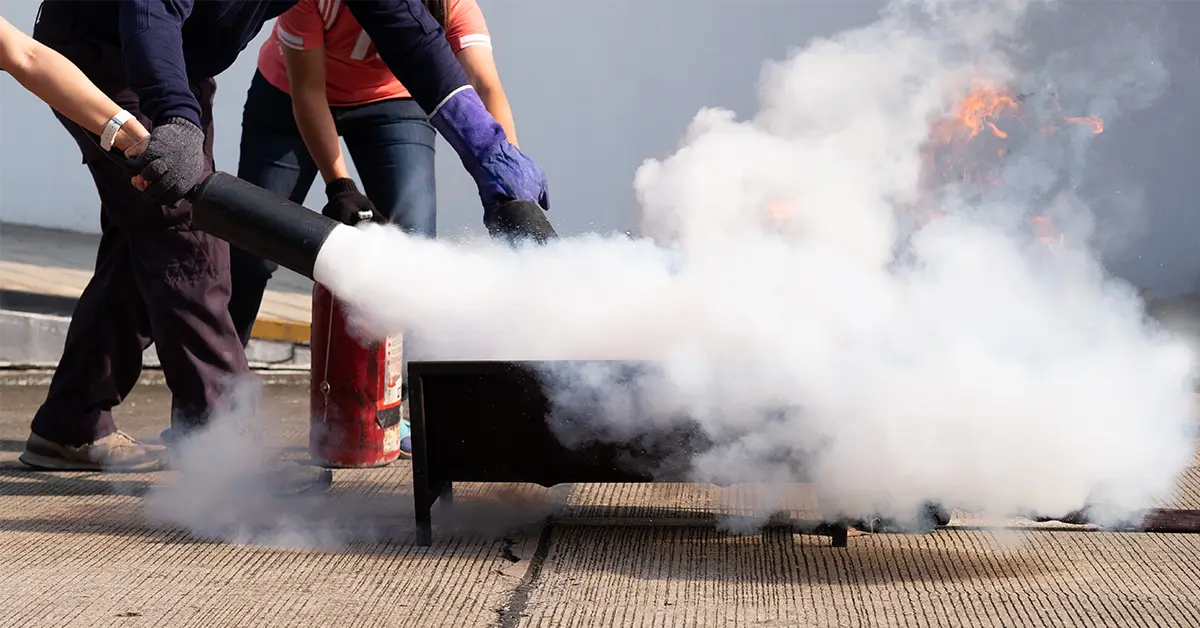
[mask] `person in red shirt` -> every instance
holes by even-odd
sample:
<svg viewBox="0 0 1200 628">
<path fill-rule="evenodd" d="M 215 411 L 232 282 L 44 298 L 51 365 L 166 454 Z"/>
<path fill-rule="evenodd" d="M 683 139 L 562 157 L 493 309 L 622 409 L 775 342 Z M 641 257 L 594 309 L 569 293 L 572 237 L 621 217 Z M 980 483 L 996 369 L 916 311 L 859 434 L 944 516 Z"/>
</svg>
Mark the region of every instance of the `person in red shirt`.
<svg viewBox="0 0 1200 628">
<path fill-rule="evenodd" d="M 428 237 L 436 237 L 435 131 L 426 114 L 381 60 L 367 34 L 341 0 L 302 0 L 279 17 L 270 38 L 262 46 L 244 107 L 238 177 L 302 204 L 318 173 L 324 181 L 327 201 L 323 214 L 353 224 L 363 210 L 376 220 L 394 223 L 407 232 Z M 425 0 L 424 4 L 444 30 L 446 38 L 482 102 L 504 130 L 511 145 L 518 145 L 512 113 L 500 82 L 491 47 L 491 36 L 476 0 Z M 228 308 L 243 345 L 247 344 L 260 307 L 264 289 L 278 265 L 231 246 L 231 294 Z M 343 138 L 363 183 L 365 196 L 350 177 L 338 138 Z M 408 454 L 408 438 L 402 438 L 402 452 Z"/>
</svg>

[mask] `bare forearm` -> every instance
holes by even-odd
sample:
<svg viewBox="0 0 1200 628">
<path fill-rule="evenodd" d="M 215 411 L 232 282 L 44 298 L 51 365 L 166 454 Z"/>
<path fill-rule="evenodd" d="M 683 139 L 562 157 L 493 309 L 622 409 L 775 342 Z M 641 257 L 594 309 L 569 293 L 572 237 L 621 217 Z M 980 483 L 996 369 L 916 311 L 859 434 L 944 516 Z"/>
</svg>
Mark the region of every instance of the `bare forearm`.
<svg viewBox="0 0 1200 628">
<path fill-rule="evenodd" d="M 122 109 L 101 91 L 73 64 L 59 53 L 31 39 L 6 46 L 2 68 L 13 76 L 20 84 L 59 113 L 95 134 L 101 135 L 108 121 Z M 122 152 L 148 136 L 147 131 L 134 119 L 124 124 L 116 136 L 114 146 Z"/>
<path fill-rule="evenodd" d="M 336 126 L 326 98 L 325 53 L 323 45 L 302 51 L 284 45 L 282 50 L 291 91 L 293 114 L 302 138 L 325 183 L 349 176 L 342 156 Z"/>
<path fill-rule="evenodd" d="M 515 146 L 519 146 L 517 139 L 513 114 L 507 98 L 502 88 L 498 86 L 497 87 L 477 89 L 481 99 L 487 109 L 502 127 L 506 134 L 509 142 Z"/>
<path fill-rule="evenodd" d="M 456 56 L 466 72 L 472 86 L 478 94 L 487 110 L 503 128 L 509 142 L 515 146 L 518 145 L 513 114 L 508 100 L 501 83 L 490 47 L 486 46 L 471 46 L 461 50 Z"/>
<path fill-rule="evenodd" d="M 334 120 L 324 95 L 299 96 L 293 99 L 293 110 L 298 127 L 305 144 L 325 183 L 349 176 L 340 147 L 339 139 Z"/>
</svg>

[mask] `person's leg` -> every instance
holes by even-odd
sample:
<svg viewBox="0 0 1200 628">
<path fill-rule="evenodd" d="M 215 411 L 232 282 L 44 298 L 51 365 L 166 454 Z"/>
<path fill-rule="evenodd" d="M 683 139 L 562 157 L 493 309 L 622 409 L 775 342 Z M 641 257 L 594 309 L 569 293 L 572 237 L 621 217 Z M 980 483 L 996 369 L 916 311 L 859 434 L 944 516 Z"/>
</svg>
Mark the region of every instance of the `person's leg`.
<svg viewBox="0 0 1200 628">
<path fill-rule="evenodd" d="M 411 99 L 398 99 L 375 103 L 339 112 L 338 123 L 351 157 L 363 182 L 364 192 L 382 214 L 406 232 L 431 238 L 436 237 L 435 129 L 427 122 L 424 111 Z M 411 442 L 409 422 L 405 411 L 401 424 L 401 453 L 411 456 Z M 406 363 L 415 339 L 407 334 L 404 340 L 404 363 Z M 407 398 L 407 375 L 405 375 L 403 398 Z"/>
<path fill-rule="evenodd" d="M 143 352 L 150 343 L 150 319 L 135 278 L 129 233 L 123 221 L 128 193 L 133 190 L 127 171 L 114 173 L 112 158 L 101 151 L 96 138 L 74 123 L 56 114 L 58 120 L 77 142 L 101 200 L 101 240 L 97 252 L 95 273 L 76 304 L 61 357 L 46 398 L 31 423 L 31 434 L 21 461 L 39 468 L 85 470 L 105 468 L 125 470 L 149 470 L 159 467 L 161 448 L 139 443 L 117 430 L 111 411 L 132 389 L 140 375 Z M 137 98 L 130 90 L 117 88 L 113 79 L 118 73 L 101 69 L 104 64 L 120 64 L 119 51 L 79 42 L 72 34 L 69 14 L 56 7 L 40 18 L 33 35 L 77 64 L 119 105 L 138 115 Z"/>
<path fill-rule="evenodd" d="M 228 314 L 228 245 L 210 235 L 192 230 L 187 220 L 192 210 L 186 202 L 171 210 L 146 202 L 130 182 L 130 174 L 120 160 L 103 153 L 82 128 L 71 126 L 100 189 L 110 228 L 120 229 L 128 254 L 125 264 L 100 265 L 91 290 L 96 295 L 83 303 L 96 305 L 77 311 L 72 325 L 106 324 L 113 327 L 128 316 L 128 303 L 135 296 L 115 283 L 104 270 L 115 267 L 124 278 L 137 284 L 137 299 L 142 304 L 172 396 L 172 427 L 195 427 L 204 424 L 232 377 L 247 373 L 246 356 Z M 56 388 L 65 396 L 80 395 L 80 391 L 95 390 L 105 363 L 126 365 L 130 371 L 114 376 L 118 383 L 103 385 L 119 393 L 104 401 L 111 407 L 120 400 L 120 389 L 137 378 L 144 342 L 123 341 L 113 345 L 109 356 L 97 350 L 96 341 L 79 341 L 67 347 L 66 358 L 55 374 Z M 32 428 L 39 435 L 49 424 L 93 419 L 64 411 L 72 402 L 52 397 L 39 413 Z M 197 96 L 204 110 L 206 160 L 212 169 L 211 111 L 212 81 L 196 83 Z M 121 106 L 137 115 L 137 97 L 130 91 L 108 91 Z M 96 330 L 78 334 L 100 337 L 104 331 Z M 101 424 L 100 432 L 112 427 Z"/>
<path fill-rule="evenodd" d="M 110 227 L 122 235 L 126 254 L 121 272 L 103 272 L 109 266 L 100 262 L 97 275 L 73 324 L 79 329 L 56 376 L 55 393 L 36 418 L 30 441 L 41 435 L 43 425 L 80 431 L 103 434 L 103 422 L 70 406 L 70 399 L 99 399 L 110 406 L 119 402 L 137 379 L 137 369 L 146 341 L 117 343 L 112 356 L 105 356 L 86 340 L 107 337 L 103 324 L 137 321 L 154 339 L 173 398 L 172 427 L 189 428 L 204 424 L 218 404 L 229 380 L 247 372 L 245 357 L 227 310 L 229 292 L 228 246 L 213 237 L 190 229 L 190 207 L 185 203 L 170 211 L 145 201 L 129 181 L 131 174 L 117 155 L 101 152 L 94 136 L 71 127 L 97 182 Z M 67 56 L 110 97 L 151 126 L 138 112 L 138 100 L 126 84 L 119 49 L 74 36 L 69 26 L 72 3 L 63 3 L 50 12 L 56 18 L 66 18 L 66 25 L 43 18 L 35 30 L 46 37 L 38 38 Z M 75 448 L 52 442 L 60 456 L 110 464 L 121 448 L 112 444 L 121 434 L 117 432 Z M 296 467 L 265 478 L 285 493 L 329 484 L 328 472 Z M 207 168 L 212 169 L 212 97 L 216 84 L 210 79 L 192 84 L 202 110 Z M 113 305 L 87 307 L 104 296 L 107 303 L 139 305 L 143 314 L 135 317 Z M 112 246 L 103 248 L 102 259 L 114 258 Z M 105 380 L 106 358 L 115 372 Z M 125 292 L 111 287 L 124 280 Z"/>
<path fill-rule="evenodd" d="M 424 111 L 412 99 L 395 99 L 342 110 L 338 117 L 338 125 L 363 184 L 364 192 L 384 216 L 407 232 L 432 238 L 436 236 L 435 130 L 427 121 Z"/>
<path fill-rule="evenodd" d="M 273 86 L 260 74 L 256 73 L 249 88 L 243 114 L 239 161 L 237 177 L 302 205 L 318 172 L 307 150 L 294 120 L 289 96 Z M 232 290 L 228 308 L 243 346 L 247 345 L 260 308 L 266 286 L 278 265 L 232 245 L 230 251 Z"/>
<path fill-rule="evenodd" d="M 156 306 L 150 307 L 152 327 L 169 385 L 174 393 L 171 431 L 173 443 L 195 428 L 208 426 L 215 410 L 240 406 L 244 400 L 226 395 L 239 378 L 249 373 L 245 353 L 228 310 L 230 291 L 229 244 L 207 234 L 191 230 L 189 222 L 174 222 L 190 215 L 191 209 L 186 203 L 179 210 L 160 213 L 175 225 L 160 241 L 149 236 L 144 244 L 130 245 L 145 263 L 138 278 L 143 295 Z M 282 460 L 269 460 L 265 469 L 244 469 L 258 477 L 248 478 L 249 495 L 288 494 L 328 489 L 333 476 L 329 470 Z M 204 154 L 207 168 L 212 171 L 214 79 L 194 81 L 192 88 L 201 107 L 201 119 L 205 136 Z M 206 462 L 211 452 L 175 447 L 184 460 L 184 472 L 196 462 Z M 250 432 L 258 431 L 251 423 Z M 166 369 L 170 363 L 175 372 Z"/>
<path fill-rule="evenodd" d="M 97 252 L 95 271 L 73 312 L 62 354 L 44 402 L 31 422 L 31 435 L 19 460 L 33 467 L 57 470 L 96 470 L 104 468 L 132 471 L 154 470 L 159 467 L 161 448 L 143 445 L 118 432 L 111 410 L 130 393 L 141 373 L 143 352 L 150 345 L 150 324 L 131 269 L 131 258 L 126 234 L 107 219 L 109 214 L 122 208 L 113 205 L 112 183 L 94 163 L 88 163 L 101 199 L 101 239 Z M 91 142 L 80 127 L 60 116 L 56 117 L 80 143 Z M 84 149 L 85 158 L 94 159 L 96 153 Z"/>
<path fill-rule="evenodd" d="M 170 209 L 147 201 L 130 182 L 131 171 L 118 154 L 102 151 L 91 134 L 73 125 L 72 130 L 97 183 L 110 225 L 123 233 L 129 254 L 128 267 L 122 275 L 133 279 L 172 395 L 172 427 L 195 427 L 206 423 L 211 410 L 215 409 L 229 380 L 248 372 L 244 353 L 227 310 L 229 292 L 228 245 L 210 235 L 190 228 L 191 206 L 186 201 Z M 73 17 L 70 3 L 54 10 L 54 18 L 62 28 L 55 33 L 48 4 L 34 32 L 45 35 L 46 42 L 76 64 L 98 87 L 150 128 L 151 122 L 140 115 L 137 98 L 126 82 L 119 47 L 83 39 L 69 24 Z M 191 87 L 201 109 L 206 167 L 212 171 L 212 104 L 215 80 L 196 80 Z M 62 390 L 80 395 L 95 383 L 86 377 L 62 383 Z M 71 372 L 95 372 L 104 357 L 93 353 L 79 357 L 83 366 Z M 102 284 L 97 291 L 113 302 L 126 294 Z M 125 316 L 124 311 L 98 311 L 92 318 L 116 320 Z M 140 356 L 120 355 L 119 363 L 135 364 Z M 116 351 L 132 351 L 133 342 L 115 346 Z"/>
<path fill-rule="evenodd" d="M 229 286 L 229 244 L 203 232 L 192 229 L 190 222 L 191 206 L 186 200 L 174 208 L 166 208 L 144 201 L 140 193 L 128 183 L 128 171 L 114 159 L 103 159 L 96 164 L 112 180 L 126 183 L 113 192 L 120 195 L 121 211 L 109 213 L 128 235 L 133 275 L 148 313 L 153 337 L 167 383 L 173 394 L 171 426 L 185 431 L 205 425 L 232 380 L 248 373 L 245 355 L 228 312 Z M 205 138 L 203 149 L 206 169 L 212 171 L 212 105 L 216 81 L 198 78 L 191 86 L 201 108 L 201 120 Z"/>
</svg>

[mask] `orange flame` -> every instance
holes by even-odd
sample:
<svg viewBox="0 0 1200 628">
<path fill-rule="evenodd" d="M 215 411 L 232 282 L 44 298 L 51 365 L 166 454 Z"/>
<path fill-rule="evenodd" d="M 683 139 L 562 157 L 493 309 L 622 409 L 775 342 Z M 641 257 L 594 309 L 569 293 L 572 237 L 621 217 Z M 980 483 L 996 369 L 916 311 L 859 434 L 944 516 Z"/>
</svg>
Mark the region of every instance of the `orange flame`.
<svg viewBox="0 0 1200 628">
<path fill-rule="evenodd" d="M 1104 128 L 1103 120 L 1101 118 L 1094 116 L 1090 116 L 1088 117 L 1067 117 L 1063 119 L 1067 122 L 1074 124 L 1084 124 L 1092 126 L 1092 132 L 1095 134 L 1099 134 L 1103 132 Z"/>
<path fill-rule="evenodd" d="M 1007 138 L 1007 134 L 999 129 L 993 121 L 1000 116 L 1006 114 L 1016 114 L 1019 109 L 1018 100 L 1005 88 L 995 88 L 976 79 L 974 89 L 956 106 L 956 115 L 934 127 L 933 138 L 934 143 L 953 143 L 968 140 L 977 136 L 985 129 L 990 130 L 997 138 Z"/>
<path fill-rule="evenodd" d="M 1005 141 L 1010 135 L 997 124 L 1002 119 L 1015 118 L 1020 110 L 1018 98 L 1007 88 L 999 88 L 977 79 L 973 83 L 974 87 L 954 109 L 952 115 L 935 123 L 926 150 L 925 159 L 931 171 L 942 170 L 937 175 L 943 183 L 955 179 L 968 184 L 994 184 L 993 178 L 987 171 L 990 167 L 979 168 L 973 155 L 967 155 L 967 146 L 981 136 Z M 997 158 L 1004 156 L 1004 148 L 994 150 Z"/>
<path fill-rule="evenodd" d="M 780 229 L 791 223 L 794 219 L 795 211 L 791 203 L 786 197 L 780 196 L 771 196 L 765 200 L 763 210 L 763 219 L 766 226 L 772 229 Z"/>
<path fill-rule="evenodd" d="M 1039 242 L 1045 245 L 1050 249 L 1051 253 L 1056 253 L 1054 243 L 1057 242 L 1060 246 L 1064 244 L 1065 240 L 1064 234 L 1056 228 L 1053 222 L 1049 217 L 1043 216 L 1033 216 L 1028 220 L 1034 224 L 1034 232 Z"/>
<path fill-rule="evenodd" d="M 1039 126 L 1028 124 L 1020 103 L 1027 95 L 1016 96 L 1008 87 L 998 87 L 976 78 L 971 90 L 954 108 L 952 114 L 934 123 L 924 156 L 928 167 L 927 176 L 934 178 L 929 183 L 935 186 L 956 180 L 962 184 L 999 186 L 1003 183 L 996 175 L 999 165 L 1008 152 L 1002 141 L 1009 139 L 1009 133 L 999 126 L 1005 121 L 1012 121 L 1044 133 L 1051 133 L 1068 123 L 1089 126 L 1095 135 L 1104 131 L 1103 119 L 1095 116 L 1077 117 L 1062 116 L 1056 96 L 1050 95 L 1055 114 L 1054 119 Z M 1047 216 L 1036 216 L 1030 219 L 1037 239 L 1055 252 L 1055 244 L 1063 245 L 1064 236 Z M 993 149 L 974 145 L 984 141 L 990 143 L 1001 142 L 1001 146 Z"/>
</svg>

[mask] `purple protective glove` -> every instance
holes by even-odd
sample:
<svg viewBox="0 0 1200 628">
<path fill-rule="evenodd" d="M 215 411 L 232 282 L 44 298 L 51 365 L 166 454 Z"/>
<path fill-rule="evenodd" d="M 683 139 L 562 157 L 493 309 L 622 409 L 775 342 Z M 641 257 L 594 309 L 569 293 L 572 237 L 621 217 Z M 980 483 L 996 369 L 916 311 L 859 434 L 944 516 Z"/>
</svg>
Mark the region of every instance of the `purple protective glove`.
<svg viewBox="0 0 1200 628">
<path fill-rule="evenodd" d="M 490 214 L 504 203 L 513 200 L 536 202 L 545 210 L 549 210 L 548 188 L 545 173 L 535 162 L 510 143 L 502 127 L 490 114 L 474 89 L 466 85 L 443 102 L 430 119 L 431 123 L 456 151 L 466 169 L 476 182 L 485 213 Z"/>
</svg>

